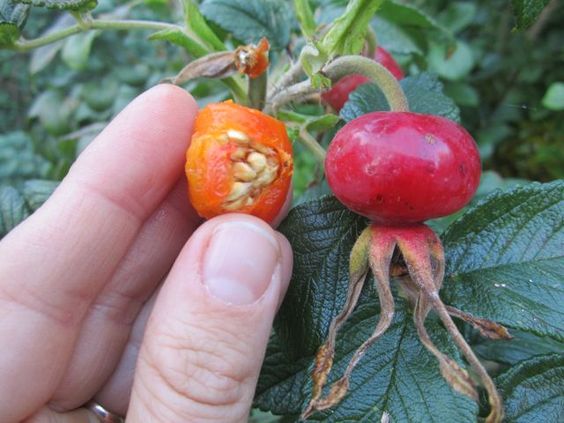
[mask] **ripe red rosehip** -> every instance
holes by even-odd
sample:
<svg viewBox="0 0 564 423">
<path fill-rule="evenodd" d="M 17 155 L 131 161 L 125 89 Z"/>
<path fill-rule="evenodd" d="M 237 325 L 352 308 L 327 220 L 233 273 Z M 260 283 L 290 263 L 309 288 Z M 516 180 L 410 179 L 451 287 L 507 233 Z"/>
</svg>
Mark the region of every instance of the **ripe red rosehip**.
<svg viewBox="0 0 564 423">
<path fill-rule="evenodd" d="M 352 74 L 344 77 L 334 84 L 331 89 L 325 92 L 321 96 L 322 100 L 338 112 L 344 105 L 348 99 L 349 95 L 360 85 L 370 82 L 370 79 L 360 74 Z M 400 67 L 388 51 L 381 47 L 377 47 L 374 58 L 374 60 L 382 65 L 389 70 L 396 79 L 402 79 L 404 75 Z"/>
<path fill-rule="evenodd" d="M 336 197 L 351 210 L 381 224 L 410 224 L 451 214 L 465 206 L 471 199 L 479 184 L 481 169 L 479 154 L 475 141 L 463 127 L 443 117 L 406 112 L 372 112 L 349 122 L 336 134 L 328 150 L 325 165 L 327 180 Z"/>
</svg>

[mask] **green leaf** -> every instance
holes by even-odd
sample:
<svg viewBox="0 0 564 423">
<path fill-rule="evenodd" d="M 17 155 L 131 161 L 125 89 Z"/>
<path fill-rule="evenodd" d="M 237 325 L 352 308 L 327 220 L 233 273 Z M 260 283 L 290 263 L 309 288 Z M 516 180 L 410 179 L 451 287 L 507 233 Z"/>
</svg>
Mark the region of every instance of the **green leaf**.
<svg viewBox="0 0 564 423">
<path fill-rule="evenodd" d="M 446 302 L 474 315 L 496 321 L 508 327 L 542 336 L 549 336 L 560 341 L 564 341 L 564 291 L 563 287 L 564 261 L 564 233 L 563 229 L 564 213 L 564 181 L 556 181 L 548 184 L 534 183 L 505 192 L 495 192 L 471 209 L 447 229 L 443 236 L 447 262 L 447 275 L 441 293 Z"/>
<path fill-rule="evenodd" d="M 472 346 L 474 350 L 480 357 L 490 361 L 513 365 L 520 361 L 525 360 L 537 355 L 556 353 L 564 354 L 564 343 L 560 342 L 548 337 L 539 337 L 527 332 L 523 332 L 516 330 L 512 330 L 510 334 L 514 337 L 510 340 L 486 340 Z"/>
<path fill-rule="evenodd" d="M 564 110 L 564 82 L 553 82 L 549 87 L 547 91 L 542 100 L 542 103 L 544 107 L 550 110 L 559 111 Z"/>
<path fill-rule="evenodd" d="M 37 180 L 29 180 L 24 183 L 21 192 L 28 208 L 32 211 L 37 210 L 50 196 L 59 184 L 59 181 L 43 180 L 35 179 Z"/>
<path fill-rule="evenodd" d="M 48 132 L 54 135 L 60 135 L 68 132 L 70 117 L 74 107 L 79 106 L 72 99 L 63 97 L 62 91 L 51 89 L 46 91 L 36 97 L 27 115 L 31 118 L 37 117 Z"/>
<path fill-rule="evenodd" d="M 348 4 L 343 15 L 337 18 L 318 46 L 323 55 L 332 58 L 338 55 L 359 54 L 364 45 L 366 32 L 370 21 L 385 0 L 352 0 Z"/>
<path fill-rule="evenodd" d="M 512 0 L 517 29 L 526 29 L 532 25 L 538 17 L 544 8 L 548 4 L 550 0 Z"/>
<path fill-rule="evenodd" d="M 29 215 L 29 211 L 26 206 L 23 198 L 14 187 L 6 186 L 4 187 L 0 187 L 0 238 L 6 235 L 11 230 L 21 222 Z"/>
<path fill-rule="evenodd" d="M 80 10 L 90 10 L 95 8 L 97 4 L 97 0 L 13 0 L 18 3 L 27 4 L 36 7 L 44 7 L 49 9 L 62 10 L 71 10 L 75 11 Z"/>
<path fill-rule="evenodd" d="M 434 33 L 440 38 L 447 41 L 447 45 L 453 45 L 455 40 L 452 33 L 433 18 L 418 7 L 401 2 L 397 0 L 388 0 L 383 4 L 381 9 L 378 13 L 379 16 L 404 28 L 408 28 L 420 30 L 430 31 Z"/>
<path fill-rule="evenodd" d="M 207 54 L 208 50 L 196 41 L 187 35 L 186 33 L 179 29 L 166 29 L 154 33 L 149 36 L 149 40 L 161 40 L 168 41 L 179 46 L 184 48 L 189 54 L 195 58 L 201 57 Z"/>
<path fill-rule="evenodd" d="M 478 91 L 468 83 L 462 82 L 449 82 L 445 84 L 444 91 L 446 95 L 454 100 L 458 105 L 462 106 L 471 107 L 475 107 L 479 106 L 480 99 Z"/>
<path fill-rule="evenodd" d="M 269 347 L 257 389 L 256 405 L 275 414 L 296 415 L 302 411 L 311 394 L 310 374 L 313 356 L 318 346 L 324 341 L 330 321 L 342 309 L 348 284 L 348 256 L 355 240 L 367 223 L 364 218 L 350 212 L 334 198 L 328 196 L 296 206 L 280 227 L 293 246 L 295 260 L 292 281 L 276 321 L 276 337 Z M 314 415 L 312 419 L 326 422 L 379 421 L 384 411 L 390 415 L 391 421 L 404 422 L 476 422 L 477 407 L 471 400 L 454 392 L 441 377 L 436 361 L 418 341 L 409 306 L 399 296 L 396 300 L 396 314 L 390 328 L 367 352 L 352 374 L 350 391 L 341 404 L 327 412 Z M 374 330 L 380 311 L 376 293 L 370 279 L 353 314 L 339 332 L 337 338 L 335 363 L 328 382 L 333 382 L 340 377 L 354 351 Z M 454 357 L 458 356 L 446 333 L 435 319 L 430 318 L 426 326 L 440 349 Z"/>
<path fill-rule="evenodd" d="M 408 29 L 402 27 L 377 15 L 373 21 L 373 25 L 379 45 L 384 46 L 388 51 L 403 54 L 417 54 L 422 55 L 423 51 L 418 42 L 419 40 L 415 39 Z"/>
<path fill-rule="evenodd" d="M 73 70 L 84 70 L 87 66 L 92 44 L 95 38 L 101 32 L 97 31 L 89 31 L 87 32 L 77 34 L 67 39 L 64 44 L 61 55 L 62 60 Z"/>
<path fill-rule="evenodd" d="M 30 8 L 26 5 L 18 4 L 12 0 L 0 0 L 0 48 L 6 46 L 10 45 L 19 38 L 21 29 L 24 27 Z"/>
<path fill-rule="evenodd" d="M 293 18 L 291 9 L 288 2 L 276 0 L 205 0 L 201 6 L 201 11 L 206 18 L 234 35 L 234 37 L 246 43 L 257 43 L 263 36 L 268 39 L 273 49 L 282 50 L 287 46 L 290 40 L 290 33 Z"/>
<path fill-rule="evenodd" d="M 446 28 L 453 33 L 458 33 L 470 25 L 474 19 L 477 12 L 477 6 L 475 3 L 459 1 L 448 2 L 444 10 L 438 15 L 438 22 L 445 28 Z"/>
<path fill-rule="evenodd" d="M 443 86 L 434 75 L 426 73 L 422 73 L 417 75 L 404 78 L 400 83 L 407 97 L 410 109 L 412 112 L 431 114 L 443 116 L 457 122 L 460 122 L 459 110 L 455 103 L 443 93 Z M 367 113 L 380 110 L 389 110 L 389 107 L 380 89 L 373 84 L 364 84 L 351 93 L 348 100 L 341 111 L 340 116 L 347 122 L 355 118 Z"/>
<path fill-rule="evenodd" d="M 506 416 L 504 421 L 508 423 L 553 422 L 560 422 L 564 420 L 564 355 L 560 354 L 538 356 L 521 362 L 496 379 L 496 384 L 504 397 Z"/>
<path fill-rule="evenodd" d="M 30 73 L 33 74 L 37 73 L 44 69 L 56 56 L 59 51 L 64 46 L 65 40 L 61 40 L 35 49 L 31 52 L 31 58 L 29 65 Z M 75 24 L 74 18 L 69 14 L 63 14 L 56 18 L 53 22 L 40 36 L 44 36 L 71 26 Z"/>
<path fill-rule="evenodd" d="M 314 35 L 316 31 L 317 25 L 315 21 L 311 7 L 308 0 L 294 0 L 294 6 L 295 10 L 302 32 L 306 37 L 310 38 Z"/>
<path fill-rule="evenodd" d="M 454 50 L 450 47 L 442 43 L 431 42 L 428 58 L 429 69 L 446 79 L 457 81 L 467 77 L 475 63 L 472 51 L 467 43 L 458 40 L 454 46 Z"/>
<path fill-rule="evenodd" d="M 317 348 L 324 340 L 331 318 L 327 313 L 343 304 L 348 284 L 348 257 L 354 241 L 366 225 L 366 219 L 348 211 L 335 198 L 324 198 L 320 200 L 309 202 L 294 208 L 278 229 L 289 238 L 294 250 L 294 285 L 288 292 L 283 306 L 279 312 L 277 330 L 293 357 L 313 355 Z M 324 284 L 315 284 L 319 280 L 325 281 Z M 325 283 L 330 284 L 330 289 L 326 287 Z"/>
<path fill-rule="evenodd" d="M 200 12 L 199 7 L 193 0 L 183 0 L 186 25 L 189 28 L 213 51 L 222 51 L 227 49 L 224 43 L 222 42 L 208 25 Z"/>
<path fill-rule="evenodd" d="M 39 178 L 46 177 L 52 167 L 50 163 L 41 156 L 37 155 L 34 151 L 33 143 L 29 136 L 22 132 L 17 131 L 0 136 L 0 184 L 12 184 L 17 185 L 26 180 L 32 178 Z"/>
</svg>

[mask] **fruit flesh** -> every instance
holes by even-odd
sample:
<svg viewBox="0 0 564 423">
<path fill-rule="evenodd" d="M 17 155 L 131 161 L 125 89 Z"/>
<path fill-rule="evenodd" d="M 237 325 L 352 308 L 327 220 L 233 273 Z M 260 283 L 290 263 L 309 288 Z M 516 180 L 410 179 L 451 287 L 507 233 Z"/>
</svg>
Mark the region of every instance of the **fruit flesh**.
<svg viewBox="0 0 564 423">
<path fill-rule="evenodd" d="M 374 112 L 362 116 L 348 123 L 335 136 L 328 150 L 325 166 L 328 183 L 339 200 L 353 211 L 381 224 L 411 224 L 454 213 L 466 205 L 474 194 L 479 183 L 481 168 L 478 150 L 472 137 L 458 124 L 442 117 L 405 112 Z"/>
<path fill-rule="evenodd" d="M 348 99 L 349 95 L 357 88 L 361 85 L 370 82 L 370 79 L 360 74 L 352 74 L 344 77 L 335 83 L 331 89 L 321 95 L 323 101 L 331 106 L 336 112 L 340 111 Z M 381 47 L 377 47 L 374 58 L 374 60 L 382 65 L 389 70 L 396 79 L 402 79 L 404 76 L 403 72 L 397 63 L 388 51 Z"/>
<path fill-rule="evenodd" d="M 209 105 L 200 111 L 195 121 L 195 131 L 187 152 L 186 173 L 188 180 L 190 200 L 199 215 L 206 218 L 229 212 L 240 212 L 254 215 L 268 222 L 272 222 L 277 216 L 283 206 L 288 194 L 292 172 L 292 147 L 283 124 L 279 121 L 256 110 L 244 107 L 228 101 Z"/>
</svg>

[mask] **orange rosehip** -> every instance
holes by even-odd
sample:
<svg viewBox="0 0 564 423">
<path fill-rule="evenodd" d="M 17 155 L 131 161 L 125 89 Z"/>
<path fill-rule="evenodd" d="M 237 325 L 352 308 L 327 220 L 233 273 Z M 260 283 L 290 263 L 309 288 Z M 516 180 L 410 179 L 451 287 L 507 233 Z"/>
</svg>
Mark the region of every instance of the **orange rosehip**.
<svg viewBox="0 0 564 423">
<path fill-rule="evenodd" d="M 256 110 L 227 101 L 208 105 L 200 111 L 196 119 L 194 133 L 187 152 L 186 173 L 188 180 L 190 201 L 200 216 L 207 218 L 230 212 L 239 212 L 253 215 L 271 223 L 279 213 L 288 194 L 293 170 L 292 146 L 288 138 L 284 124 L 276 119 Z"/>
</svg>

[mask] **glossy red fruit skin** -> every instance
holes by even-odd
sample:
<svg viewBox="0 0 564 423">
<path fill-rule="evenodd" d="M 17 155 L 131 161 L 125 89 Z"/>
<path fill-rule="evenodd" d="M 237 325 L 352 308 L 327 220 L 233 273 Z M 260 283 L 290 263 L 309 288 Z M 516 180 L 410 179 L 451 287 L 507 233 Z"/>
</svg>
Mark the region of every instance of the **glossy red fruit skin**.
<svg viewBox="0 0 564 423">
<path fill-rule="evenodd" d="M 332 86 L 332 88 L 321 95 L 322 100 L 336 111 L 340 111 L 348 99 L 349 95 L 360 85 L 370 82 L 370 79 L 362 75 L 356 74 L 351 74 L 342 78 Z M 381 47 L 377 47 L 375 54 L 374 60 L 381 64 L 390 71 L 397 80 L 404 78 L 404 73 L 388 51 Z"/>
<path fill-rule="evenodd" d="M 481 171 L 479 154 L 475 141 L 463 127 L 443 117 L 406 112 L 373 112 L 352 120 L 337 132 L 328 149 L 325 164 L 325 170 L 328 183 L 336 197 L 351 210 L 370 219 L 376 223 L 388 225 L 408 225 L 451 214 L 465 206 L 472 198 L 479 184 Z"/>
</svg>

